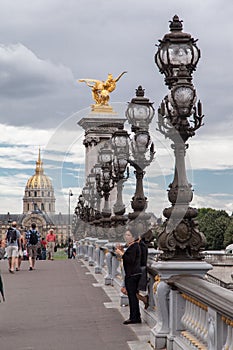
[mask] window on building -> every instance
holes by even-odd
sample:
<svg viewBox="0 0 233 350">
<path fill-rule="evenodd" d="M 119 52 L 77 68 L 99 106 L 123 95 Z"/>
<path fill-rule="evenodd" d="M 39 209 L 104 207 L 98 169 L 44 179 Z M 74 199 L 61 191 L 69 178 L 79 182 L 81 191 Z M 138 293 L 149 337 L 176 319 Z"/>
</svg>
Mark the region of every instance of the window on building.
<svg viewBox="0 0 233 350">
<path fill-rule="evenodd" d="M 34 197 L 37 197 L 37 191 L 34 191 Z"/>
<path fill-rule="evenodd" d="M 44 211 L 44 203 L 41 203 L 41 210 Z"/>
</svg>

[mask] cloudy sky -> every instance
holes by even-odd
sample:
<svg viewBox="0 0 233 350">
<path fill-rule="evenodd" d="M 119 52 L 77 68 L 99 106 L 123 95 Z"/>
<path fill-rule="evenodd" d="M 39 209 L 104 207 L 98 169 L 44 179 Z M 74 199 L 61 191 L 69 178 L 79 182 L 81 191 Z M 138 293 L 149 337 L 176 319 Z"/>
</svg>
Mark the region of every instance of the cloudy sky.
<svg viewBox="0 0 233 350">
<path fill-rule="evenodd" d="M 233 143 L 232 133 L 233 129 L 233 88 L 232 69 L 233 53 L 232 28 L 233 4 L 231 0 L 146 0 L 142 1 L 124 0 L 17 0 L 0 0 L 0 203 L 0 213 L 21 213 L 24 190 L 27 180 L 34 172 L 40 146 L 46 174 L 52 177 L 57 199 L 56 204 L 57 212 L 61 211 L 67 213 L 69 188 L 73 190 L 72 205 L 74 205 L 84 182 L 83 174 L 84 150 L 82 143 L 83 131 L 76 123 L 87 113 L 92 102 L 90 90 L 86 85 L 76 81 L 81 78 L 106 79 L 108 72 L 116 77 L 123 71 L 128 71 L 118 83 L 116 90 L 111 95 L 111 102 L 123 112 L 139 84 L 145 88 L 146 94 L 154 103 L 156 109 L 167 91 L 163 78 L 154 63 L 155 45 L 169 30 L 169 22 L 176 13 L 183 21 L 184 31 L 192 34 L 201 50 L 201 57 L 193 80 L 198 96 L 202 101 L 205 118 L 204 125 L 189 142 L 189 148 L 187 152 L 187 164 L 189 180 L 193 184 L 194 194 L 193 206 L 222 209 L 233 212 L 233 159 L 232 155 Z M 174 158 L 169 143 L 157 132 L 155 120 L 151 126 L 151 134 L 155 142 L 156 158 L 145 177 L 145 189 L 150 203 L 149 207 L 157 215 L 161 215 L 162 209 L 169 204 L 166 190 L 172 178 Z M 132 178 L 129 184 L 133 196 L 134 184 Z M 125 200 L 129 202 L 130 194 L 128 193 Z"/>
</svg>

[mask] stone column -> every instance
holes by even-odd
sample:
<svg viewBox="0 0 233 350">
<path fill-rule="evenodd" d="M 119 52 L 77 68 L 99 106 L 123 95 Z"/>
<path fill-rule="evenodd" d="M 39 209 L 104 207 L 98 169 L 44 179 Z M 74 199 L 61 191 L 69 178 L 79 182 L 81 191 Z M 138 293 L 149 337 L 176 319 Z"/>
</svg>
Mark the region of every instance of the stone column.
<svg viewBox="0 0 233 350">
<path fill-rule="evenodd" d="M 111 140 L 112 135 L 116 130 L 124 128 L 123 127 L 126 119 L 124 117 L 120 117 L 117 113 L 106 110 L 108 111 L 100 113 L 92 111 L 86 116 L 81 119 L 78 123 L 85 131 L 85 137 L 83 142 L 86 148 L 85 163 L 85 177 L 87 177 L 91 171 L 91 168 L 97 163 L 98 151 L 102 143 Z"/>
</svg>

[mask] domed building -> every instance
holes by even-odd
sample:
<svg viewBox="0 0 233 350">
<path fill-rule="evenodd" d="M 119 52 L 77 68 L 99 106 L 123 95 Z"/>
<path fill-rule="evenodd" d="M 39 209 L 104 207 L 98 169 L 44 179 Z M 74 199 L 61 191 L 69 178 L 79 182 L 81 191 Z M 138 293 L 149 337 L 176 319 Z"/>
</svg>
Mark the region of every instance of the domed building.
<svg viewBox="0 0 233 350">
<path fill-rule="evenodd" d="M 32 222 L 36 223 L 38 231 L 45 237 L 50 227 L 54 229 L 57 236 L 57 240 L 59 244 L 64 244 L 67 242 L 68 228 L 68 215 L 60 213 L 58 214 L 55 213 L 55 200 L 54 190 L 51 179 L 45 175 L 41 158 L 40 149 L 36 163 L 35 173 L 28 180 L 25 187 L 23 202 L 23 214 L 0 214 L 0 237 L 4 238 L 8 226 L 10 221 L 16 221 L 20 230 L 24 232 L 31 227 Z"/>
<path fill-rule="evenodd" d="M 36 165 L 35 174 L 28 179 L 25 189 L 25 194 L 23 200 L 23 214 L 27 214 L 38 209 L 45 212 L 49 215 L 55 214 L 55 201 L 54 190 L 50 178 L 44 174 L 43 164 L 41 160 L 40 151 L 39 149 L 38 161 L 37 159 Z"/>
</svg>

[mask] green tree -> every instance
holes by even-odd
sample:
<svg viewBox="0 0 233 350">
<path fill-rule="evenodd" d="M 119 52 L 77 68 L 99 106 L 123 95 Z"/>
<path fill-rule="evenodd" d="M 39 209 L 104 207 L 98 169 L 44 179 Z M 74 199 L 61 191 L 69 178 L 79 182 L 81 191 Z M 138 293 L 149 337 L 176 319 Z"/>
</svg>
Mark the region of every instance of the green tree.
<svg viewBox="0 0 233 350">
<path fill-rule="evenodd" d="M 224 237 L 226 231 L 229 225 L 231 219 L 230 218 L 226 211 L 222 210 L 217 210 L 210 208 L 202 208 L 198 210 L 198 217 L 197 217 L 199 225 L 199 230 L 203 232 L 206 237 L 207 242 L 206 249 L 213 250 L 219 250 L 225 248 Z"/>
<path fill-rule="evenodd" d="M 224 247 L 225 249 L 227 245 L 228 247 L 228 245 L 233 243 L 233 216 L 231 215 L 229 224 L 228 225 L 225 232 L 224 237 Z"/>
</svg>

